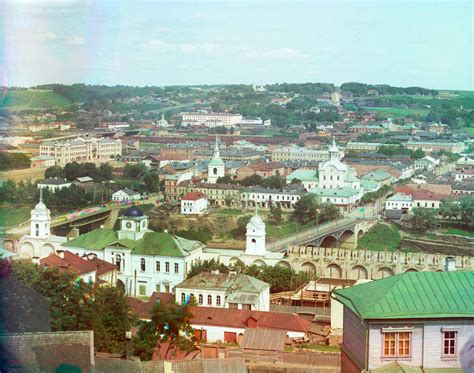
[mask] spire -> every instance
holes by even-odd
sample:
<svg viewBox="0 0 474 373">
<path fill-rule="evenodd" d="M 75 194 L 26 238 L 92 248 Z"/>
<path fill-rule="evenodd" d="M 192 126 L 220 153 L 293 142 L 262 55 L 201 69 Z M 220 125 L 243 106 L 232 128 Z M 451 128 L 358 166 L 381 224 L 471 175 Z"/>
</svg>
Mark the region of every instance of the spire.
<svg viewBox="0 0 474 373">
<path fill-rule="evenodd" d="M 38 202 L 42 203 L 43 201 L 42 195 L 43 191 L 43 189 L 41 186 L 40 191 L 40 201 Z"/>
<path fill-rule="evenodd" d="M 214 156 L 215 158 L 219 158 L 220 156 L 219 152 L 218 139 L 217 134 L 215 140 Z"/>
<path fill-rule="evenodd" d="M 256 203 L 255 206 L 255 215 L 258 216 L 258 203 Z"/>
</svg>

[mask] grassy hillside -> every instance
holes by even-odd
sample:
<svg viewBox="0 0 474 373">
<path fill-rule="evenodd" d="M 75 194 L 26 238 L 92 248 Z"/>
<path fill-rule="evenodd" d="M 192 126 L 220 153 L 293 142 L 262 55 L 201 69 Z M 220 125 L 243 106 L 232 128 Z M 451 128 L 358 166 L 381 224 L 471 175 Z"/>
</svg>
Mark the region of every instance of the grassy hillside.
<svg viewBox="0 0 474 373">
<path fill-rule="evenodd" d="M 403 117 L 409 115 L 413 115 L 422 117 L 426 117 L 430 110 L 426 109 L 421 109 L 401 108 L 379 107 L 366 107 L 367 110 L 372 111 L 382 112 L 386 114 L 391 115 L 396 117 L 399 116 Z"/>
<path fill-rule="evenodd" d="M 400 234 L 398 230 L 395 226 L 382 223 L 378 223 L 369 230 L 368 232 L 358 239 L 358 248 L 362 249 L 382 251 L 385 250 L 392 251 L 396 250 L 400 248 L 401 238 Z"/>
<path fill-rule="evenodd" d="M 40 109 L 66 106 L 70 104 L 71 102 L 65 98 L 50 91 L 44 90 L 15 90 L 11 91 L 8 91 L 4 103 L 3 103 L 5 107 L 12 110 L 33 109 Z"/>
</svg>

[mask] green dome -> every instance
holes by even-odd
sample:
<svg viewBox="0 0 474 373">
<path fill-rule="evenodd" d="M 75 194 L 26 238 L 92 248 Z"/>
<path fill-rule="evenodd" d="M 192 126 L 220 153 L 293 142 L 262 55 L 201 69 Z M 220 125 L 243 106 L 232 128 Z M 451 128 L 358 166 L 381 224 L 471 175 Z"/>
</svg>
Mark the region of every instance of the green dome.
<svg viewBox="0 0 474 373">
<path fill-rule="evenodd" d="M 210 162 L 209 161 L 209 166 L 215 167 L 219 166 L 223 166 L 225 165 L 223 160 L 219 158 L 212 158 Z"/>
</svg>

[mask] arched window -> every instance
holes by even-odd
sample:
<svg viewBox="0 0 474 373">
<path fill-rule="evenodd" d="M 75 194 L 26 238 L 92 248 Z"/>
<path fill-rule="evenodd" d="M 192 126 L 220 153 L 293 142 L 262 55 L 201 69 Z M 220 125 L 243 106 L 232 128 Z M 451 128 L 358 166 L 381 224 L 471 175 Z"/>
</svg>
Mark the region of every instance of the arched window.
<svg viewBox="0 0 474 373">
<path fill-rule="evenodd" d="M 204 295 L 200 294 L 198 296 L 198 302 L 201 306 L 203 303 L 203 296 Z"/>
<path fill-rule="evenodd" d="M 120 254 L 115 254 L 115 263 L 119 272 L 121 271 L 122 265 L 122 259 Z"/>
<path fill-rule="evenodd" d="M 181 293 L 181 303 L 183 303 L 183 305 L 186 301 L 186 295 L 185 293 Z"/>
<path fill-rule="evenodd" d="M 217 175 L 217 168 L 214 168 L 213 171 L 214 175 Z"/>
<path fill-rule="evenodd" d="M 145 271 L 146 270 L 145 259 L 143 258 L 141 258 L 140 265 L 141 271 Z"/>
<path fill-rule="evenodd" d="M 207 303 L 208 305 L 212 305 L 212 295 L 208 295 L 207 299 Z"/>
<path fill-rule="evenodd" d="M 219 306 L 221 305 L 221 296 L 217 295 L 216 298 L 216 305 Z"/>
<path fill-rule="evenodd" d="M 39 236 L 39 224 L 36 224 L 35 229 L 35 233 L 36 231 L 35 235 L 38 236 Z"/>
<path fill-rule="evenodd" d="M 252 243 L 256 243 L 256 239 L 252 239 L 251 241 Z"/>
</svg>

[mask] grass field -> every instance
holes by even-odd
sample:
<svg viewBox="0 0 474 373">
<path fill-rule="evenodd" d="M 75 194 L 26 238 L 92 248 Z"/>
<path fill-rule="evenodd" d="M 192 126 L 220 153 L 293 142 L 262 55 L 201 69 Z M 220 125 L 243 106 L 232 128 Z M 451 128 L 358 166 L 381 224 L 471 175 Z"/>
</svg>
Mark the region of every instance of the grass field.
<svg viewBox="0 0 474 373">
<path fill-rule="evenodd" d="M 4 101 L 3 104 L 6 108 L 13 110 L 32 109 L 38 109 L 67 106 L 71 103 L 71 102 L 65 98 L 50 91 L 44 90 L 20 90 L 16 91 L 14 90 L 8 92 Z"/>
<path fill-rule="evenodd" d="M 466 231 L 461 229 L 455 228 L 451 228 L 447 230 L 446 234 L 451 235 L 457 235 L 469 237 L 473 237 L 474 239 L 474 232 L 472 231 Z"/>
<path fill-rule="evenodd" d="M 26 221 L 30 218 L 30 214 L 31 208 L 6 207 L 2 206 L 0 209 L 0 226 L 9 228 L 17 225 Z"/>
<path fill-rule="evenodd" d="M 391 225 L 378 223 L 373 227 L 364 235 L 358 239 L 358 248 L 370 250 L 382 251 L 385 250 L 392 251 L 396 250 L 400 248 L 401 238 L 400 234 L 397 228 Z"/>
<path fill-rule="evenodd" d="M 385 113 L 390 115 L 397 116 L 401 117 L 409 115 L 421 116 L 422 117 L 426 116 L 429 112 L 429 109 L 410 109 L 400 108 L 380 107 L 365 107 L 366 110 Z"/>
</svg>

